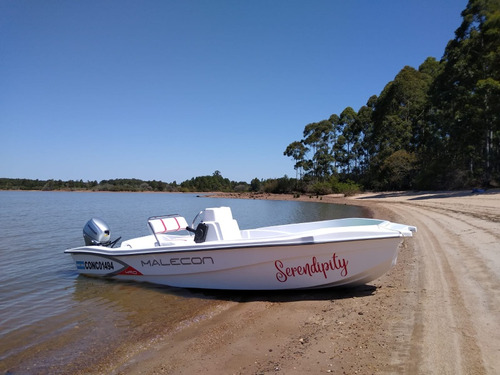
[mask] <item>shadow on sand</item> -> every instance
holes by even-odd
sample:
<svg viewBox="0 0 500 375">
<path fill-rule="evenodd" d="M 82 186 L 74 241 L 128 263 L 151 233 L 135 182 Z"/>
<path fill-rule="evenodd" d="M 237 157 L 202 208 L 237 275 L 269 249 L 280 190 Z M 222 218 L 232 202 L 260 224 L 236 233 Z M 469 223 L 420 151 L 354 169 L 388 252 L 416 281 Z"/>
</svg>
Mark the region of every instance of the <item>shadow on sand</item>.
<svg viewBox="0 0 500 375">
<path fill-rule="evenodd" d="M 428 200 L 432 199 L 449 198 L 454 198 L 467 197 L 479 195 L 492 195 L 500 193 L 500 189 L 483 190 L 481 189 L 472 189 L 474 190 L 450 191 L 415 191 L 393 192 L 387 192 L 381 193 L 374 195 L 363 197 L 357 198 L 360 200 L 365 200 L 385 198 L 395 198 L 408 197 L 410 202 L 411 201 Z"/>
<path fill-rule="evenodd" d="M 346 288 L 333 288 L 301 290 L 247 291 L 212 290 L 190 289 L 190 291 L 199 297 L 212 299 L 246 303 L 247 302 L 284 302 L 307 301 L 314 301 L 335 300 L 346 299 L 356 297 L 365 297 L 373 295 L 377 288 L 372 285 L 361 285 L 361 286 Z"/>
</svg>

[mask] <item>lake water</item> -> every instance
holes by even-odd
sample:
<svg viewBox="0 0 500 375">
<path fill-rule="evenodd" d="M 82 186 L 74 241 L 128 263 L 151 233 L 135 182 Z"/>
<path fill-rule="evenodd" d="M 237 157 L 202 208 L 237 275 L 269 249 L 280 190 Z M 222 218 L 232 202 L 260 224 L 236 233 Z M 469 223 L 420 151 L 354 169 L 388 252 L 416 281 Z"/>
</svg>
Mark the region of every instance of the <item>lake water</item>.
<svg viewBox="0 0 500 375">
<path fill-rule="evenodd" d="M 0 374 L 50 374 L 85 373 L 85 370 L 102 366 L 110 356 L 123 354 L 124 344 L 159 339 L 163 333 L 201 319 L 218 304 L 228 300 L 239 300 L 241 293 L 191 290 L 137 283 L 112 281 L 78 276 L 72 257 L 62 252 L 66 249 L 83 245 L 82 229 L 88 219 L 99 216 L 110 226 L 112 240 L 120 236 L 126 239 L 149 234 L 146 219 L 151 216 L 176 213 L 185 217 L 189 223 L 199 211 L 207 207 L 229 206 L 241 229 L 279 224 L 357 216 L 364 216 L 359 207 L 308 202 L 228 199 L 201 197 L 193 194 L 113 193 L 37 192 L 0 191 Z"/>
</svg>

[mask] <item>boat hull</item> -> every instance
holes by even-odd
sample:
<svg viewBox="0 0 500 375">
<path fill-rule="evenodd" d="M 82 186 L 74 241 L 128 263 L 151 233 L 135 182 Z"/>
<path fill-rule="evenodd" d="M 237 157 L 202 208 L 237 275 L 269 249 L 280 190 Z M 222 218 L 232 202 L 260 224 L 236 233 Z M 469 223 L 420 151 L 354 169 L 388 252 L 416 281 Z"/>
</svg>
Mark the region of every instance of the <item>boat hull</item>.
<svg viewBox="0 0 500 375">
<path fill-rule="evenodd" d="M 254 246 L 228 246 L 220 249 L 214 248 L 174 251 L 157 249 L 145 249 L 140 252 L 132 253 L 105 251 L 97 247 L 80 248 L 71 253 L 80 274 L 159 284 L 176 287 L 242 290 L 275 290 L 321 288 L 340 286 L 356 286 L 372 281 L 387 272 L 396 262 L 399 245 L 403 239 L 399 236 L 392 237 L 330 242 L 281 244 Z"/>
</svg>

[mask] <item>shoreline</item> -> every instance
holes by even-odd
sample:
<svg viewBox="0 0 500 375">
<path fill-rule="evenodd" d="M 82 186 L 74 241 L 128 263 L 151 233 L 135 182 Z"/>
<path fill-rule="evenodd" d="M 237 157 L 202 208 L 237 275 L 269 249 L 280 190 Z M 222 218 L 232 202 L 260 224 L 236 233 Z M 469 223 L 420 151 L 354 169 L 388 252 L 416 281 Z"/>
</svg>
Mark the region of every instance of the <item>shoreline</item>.
<svg viewBox="0 0 500 375">
<path fill-rule="evenodd" d="M 469 192 L 432 192 L 366 193 L 351 197 L 332 196 L 295 198 L 291 195 L 267 195 L 258 198 L 237 193 L 199 193 L 209 197 L 255 199 L 295 200 L 363 206 L 374 216 L 419 227 L 415 237 L 403 240 L 396 266 L 381 278 L 359 288 L 286 292 L 244 292 L 221 294 L 220 302 L 201 319 L 167 333 L 160 338 L 146 343 L 130 344 L 130 353 L 101 365 L 96 373 L 133 374 L 189 374 L 193 373 L 272 374 L 279 372 L 287 374 L 322 374 L 423 373 L 494 374 L 500 366 L 500 233 L 500 190 L 475 195 Z"/>
</svg>

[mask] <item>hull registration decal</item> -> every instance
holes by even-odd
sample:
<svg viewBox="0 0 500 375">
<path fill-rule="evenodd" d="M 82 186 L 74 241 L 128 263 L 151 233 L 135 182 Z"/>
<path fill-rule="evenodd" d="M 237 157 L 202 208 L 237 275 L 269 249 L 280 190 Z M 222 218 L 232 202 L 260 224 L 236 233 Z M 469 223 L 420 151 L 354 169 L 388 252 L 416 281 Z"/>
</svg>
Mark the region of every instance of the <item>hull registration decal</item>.
<svg viewBox="0 0 500 375">
<path fill-rule="evenodd" d="M 115 270 L 114 263 L 111 261 L 76 261 L 76 265 L 78 270 L 104 270 L 113 271 Z"/>
</svg>

